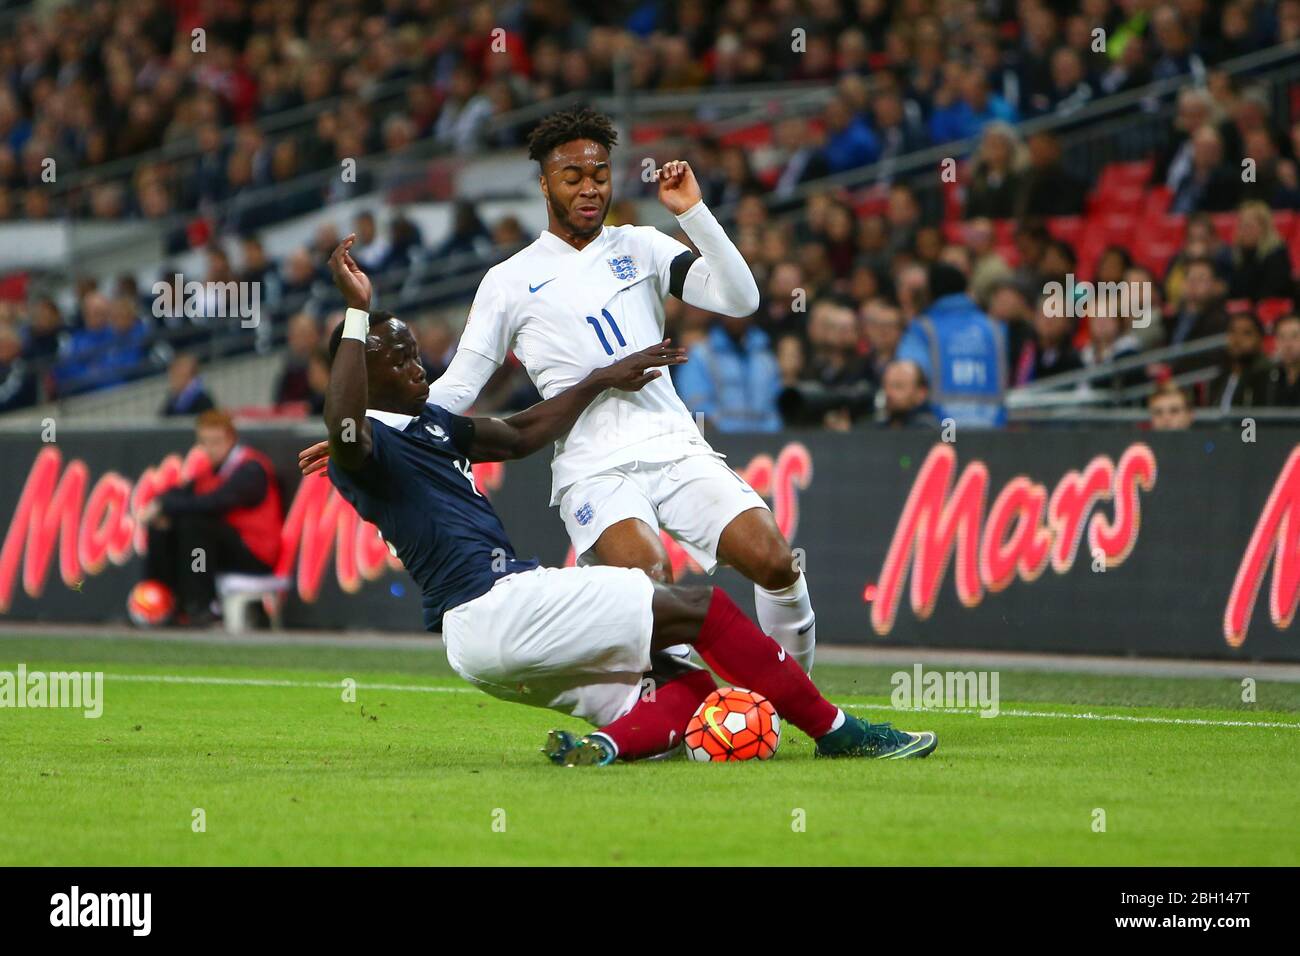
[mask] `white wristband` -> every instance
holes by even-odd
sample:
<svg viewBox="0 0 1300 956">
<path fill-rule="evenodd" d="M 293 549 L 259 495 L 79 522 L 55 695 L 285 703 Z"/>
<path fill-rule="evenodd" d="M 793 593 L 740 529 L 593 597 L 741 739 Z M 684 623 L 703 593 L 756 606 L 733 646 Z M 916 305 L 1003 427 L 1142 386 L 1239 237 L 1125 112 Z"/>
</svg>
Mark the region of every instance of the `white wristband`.
<svg viewBox="0 0 1300 956">
<path fill-rule="evenodd" d="M 342 338 L 358 340 L 364 344 L 368 336 L 369 322 L 369 313 L 363 310 L 354 308 L 347 308 L 344 319 Z"/>
</svg>

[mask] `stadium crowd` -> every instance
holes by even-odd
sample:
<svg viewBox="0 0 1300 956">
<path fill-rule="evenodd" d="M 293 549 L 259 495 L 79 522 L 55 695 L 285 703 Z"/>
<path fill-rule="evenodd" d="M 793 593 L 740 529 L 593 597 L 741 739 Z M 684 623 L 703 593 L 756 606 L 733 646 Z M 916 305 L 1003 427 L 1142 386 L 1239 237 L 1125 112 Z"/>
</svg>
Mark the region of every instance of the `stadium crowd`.
<svg viewBox="0 0 1300 956">
<path fill-rule="evenodd" d="M 526 128 L 489 120 L 561 94 L 610 92 L 620 63 L 633 90 L 685 91 L 779 82 L 883 78 L 896 96 L 872 103 L 839 96 L 824 116 L 826 142 L 804 174 L 839 171 L 921 147 L 974 135 L 986 123 L 1073 112 L 1096 98 L 1182 74 L 1199 83 L 1216 63 L 1300 37 L 1300 0 L 1175 0 L 767 0 L 610 2 L 576 5 L 533 0 L 465 5 L 437 0 L 228 0 L 97 0 L 18 19 L 0 37 L 0 218 L 43 219 L 58 215 L 162 219 L 180 211 L 215 218 L 218 205 L 260 187 L 282 187 L 300 175 L 424 141 L 461 153 L 520 145 Z M 215 228 L 252 229 L 366 188 L 333 180 L 316 190 L 223 209 Z M 50 189 L 43 176 L 46 159 L 54 159 L 61 178 L 90 172 L 77 189 Z M 95 168 L 130 160 L 130 176 L 96 180 Z M 1095 30 L 1105 30 L 1104 52 L 1098 52 Z"/>
<path fill-rule="evenodd" d="M 1163 385 L 1156 398 L 1217 407 L 1300 404 L 1300 321 L 1291 320 L 1300 225 L 1300 122 L 1277 114 L 1265 92 L 1214 68 L 1225 59 L 1300 36 L 1300 0 L 1228 3 L 1085 0 L 1080 3 L 807 2 L 607 5 L 586 18 L 554 4 L 522 3 L 497 12 L 480 3 L 461 18 L 436 2 L 226 4 L 210 24 L 206 58 L 191 58 L 182 39 L 200 15 L 199 5 L 99 1 L 84 15 L 22 20 L 17 35 L 0 46 L 0 214 L 36 218 L 55 212 L 29 178 L 33 159 L 59 149 L 76 170 L 191 138 L 202 150 L 192 177 L 180 163 L 140 162 L 128 191 L 110 182 L 88 191 L 78 213 L 113 217 L 215 209 L 249 185 L 388 146 L 439 136 L 450 150 L 514 146 L 527 130 L 486 133 L 482 118 L 513 105 L 569 91 L 609 89 L 614 50 L 630 52 L 637 86 L 665 91 L 781 79 L 834 82 L 835 94 L 820 117 L 783 119 L 762 153 L 706 139 L 687 150 L 711 207 L 729 210 L 731 232 L 760 282 L 763 304 L 750 319 L 720 320 L 668 300 L 669 331 L 693 349 L 677 383 L 686 401 L 724 430 L 770 429 L 788 424 L 843 428 L 872 419 L 898 427 L 939 423 L 944 343 L 976 329 L 986 345 L 967 370 L 981 379 L 990 424 L 1001 424 L 1005 389 L 1224 332 L 1224 349 L 1175 361 L 1140 363 L 1078 387 L 1108 405 L 1141 404 L 1132 387 L 1198 368 L 1215 368 L 1190 394 Z M 358 262 L 382 280 L 428 260 L 498 262 L 531 240 L 512 217 L 486 223 L 465 203 L 449 236 L 432 241 L 400 214 L 381 235 L 373 213 L 323 227 L 310 244 L 273 263 L 247 219 L 183 233 L 206 250 L 207 281 L 257 281 L 287 355 L 271 404 L 318 410 L 328 372 L 319 348 L 341 307 L 325 274 L 325 259 L 341 233 L 358 232 Z M 204 317 L 157 320 L 133 278 L 111 283 L 82 280 L 70 310 L 45 295 L 0 303 L 0 410 L 32 404 L 40 393 L 64 395 L 117 383 L 170 363 L 168 413 L 191 414 L 211 405 L 192 349 L 212 334 Z M 1079 180 L 1051 132 L 1020 138 L 1017 119 L 1076 110 L 1092 98 L 1186 74 L 1158 155 L 1124 183 Z M 859 192 L 805 188 L 828 175 L 966 136 L 979 140 L 938 213 L 935 186 L 898 181 Z M 1149 315 L 1052 315 L 1044 291 L 1073 277 L 1150 284 Z M 425 364 L 437 375 L 455 348 L 456 323 L 418 315 Z M 534 395 L 521 369 L 508 365 L 483 395 L 484 410 L 523 405 Z M 314 101 L 328 104 L 309 133 L 278 138 L 257 126 L 268 117 Z M 399 110 L 379 118 L 367 93 L 389 83 L 404 89 Z M 783 45 L 792 22 L 809 23 L 806 53 L 791 57 Z M 492 56 L 485 42 L 498 22 L 507 32 L 507 57 Z M 1107 28 L 1107 53 L 1091 52 L 1092 25 Z M 616 204 L 610 221 L 632 221 L 630 207 Z M 339 198 L 323 194 L 289 215 Z M 1243 182 L 1244 158 L 1255 160 L 1255 175 Z"/>
</svg>

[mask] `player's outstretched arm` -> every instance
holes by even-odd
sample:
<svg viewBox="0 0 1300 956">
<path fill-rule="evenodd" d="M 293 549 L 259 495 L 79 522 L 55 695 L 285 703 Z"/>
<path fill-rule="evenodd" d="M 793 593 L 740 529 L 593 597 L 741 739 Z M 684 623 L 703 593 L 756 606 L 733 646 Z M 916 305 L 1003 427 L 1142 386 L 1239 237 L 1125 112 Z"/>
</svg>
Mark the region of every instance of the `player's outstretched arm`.
<svg viewBox="0 0 1300 956">
<path fill-rule="evenodd" d="M 370 282 L 349 254 L 356 235 L 348 235 L 335 250 L 329 261 L 336 285 L 343 294 L 348 308 L 344 321 L 344 331 L 332 364 L 324 409 L 324 415 L 329 435 L 329 453 L 339 466 L 350 470 L 360 467 L 371 452 L 371 431 L 366 416 L 368 385 L 366 362 L 366 343 L 369 333 Z"/>
<path fill-rule="evenodd" d="M 686 350 L 672 346 L 670 339 L 632 354 L 608 366 L 594 371 L 583 381 L 559 394 L 506 419 L 474 418 L 474 437 L 468 456 L 474 461 L 495 461 L 522 458 L 566 434 L 577 419 L 598 395 L 610 388 L 636 392 L 663 374 L 659 367 L 683 364 L 686 360 Z"/>
<path fill-rule="evenodd" d="M 675 261 L 670 292 L 692 306 L 729 316 L 747 316 L 756 311 L 760 303 L 760 292 L 746 261 L 702 199 L 701 190 L 689 165 L 684 161 L 670 161 L 658 171 L 659 199 L 677 218 L 679 224 L 700 252 L 697 259 L 682 253 L 684 271 L 680 271 Z"/>
</svg>

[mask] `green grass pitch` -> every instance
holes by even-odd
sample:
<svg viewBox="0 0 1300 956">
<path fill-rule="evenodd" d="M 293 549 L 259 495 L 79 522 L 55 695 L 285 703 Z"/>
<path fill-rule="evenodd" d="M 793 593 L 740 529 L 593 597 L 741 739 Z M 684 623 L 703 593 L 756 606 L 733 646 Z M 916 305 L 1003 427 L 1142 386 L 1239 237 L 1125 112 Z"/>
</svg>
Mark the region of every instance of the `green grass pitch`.
<svg viewBox="0 0 1300 956">
<path fill-rule="evenodd" d="M 1118 677 L 1002 670 L 1000 717 L 887 711 L 892 667 L 818 666 L 817 680 L 831 699 L 872 719 L 939 732 L 941 748 L 927 761 L 814 761 L 810 741 L 787 726 L 775 760 L 705 766 L 679 760 L 579 769 L 553 768 L 537 752 L 548 728 L 580 724 L 544 710 L 503 703 L 464 686 L 437 651 L 7 637 L 0 640 L 0 670 L 98 670 L 106 673 L 104 715 L 88 720 L 79 711 L 0 709 L 0 865 L 347 864 L 371 865 L 623 864 L 966 865 L 970 864 L 1275 865 L 1300 861 L 1294 802 L 1300 787 L 1300 685 L 1260 682 L 1256 704 L 1243 704 L 1238 680 Z M 343 701 L 342 679 L 358 682 L 356 702 Z M 196 808 L 205 814 L 205 832 L 193 830 Z M 1105 832 L 1094 831 L 1097 808 L 1105 812 Z"/>
</svg>

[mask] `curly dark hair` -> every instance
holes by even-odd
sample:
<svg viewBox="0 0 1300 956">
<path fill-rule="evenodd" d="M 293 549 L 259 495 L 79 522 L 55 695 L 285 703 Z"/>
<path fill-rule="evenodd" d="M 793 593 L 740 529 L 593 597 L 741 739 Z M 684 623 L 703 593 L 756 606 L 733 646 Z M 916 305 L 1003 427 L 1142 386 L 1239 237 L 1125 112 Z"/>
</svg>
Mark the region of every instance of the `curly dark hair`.
<svg viewBox="0 0 1300 956">
<path fill-rule="evenodd" d="M 541 165 L 553 149 L 565 143 L 580 139 L 592 140 L 610 150 L 617 144 L 617 133 L 611 118 L 588 107 L 576 107 L 552 114 L 541 121 L 532 131 L 528 139 L 529 157 Z"/>
</svg>

